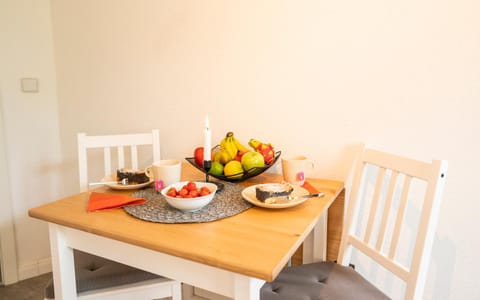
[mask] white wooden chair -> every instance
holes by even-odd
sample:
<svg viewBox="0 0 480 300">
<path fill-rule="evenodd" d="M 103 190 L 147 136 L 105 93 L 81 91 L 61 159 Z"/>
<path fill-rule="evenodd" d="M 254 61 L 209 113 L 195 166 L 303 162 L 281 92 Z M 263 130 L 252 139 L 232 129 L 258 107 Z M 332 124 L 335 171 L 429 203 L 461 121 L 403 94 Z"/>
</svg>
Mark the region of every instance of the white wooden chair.
<svg viewBox="0 0 480 300">
<path fill-rule="evenodd" d="M 138 169 L 138 146 L 151 145 L 152 149 L 152 162 L 160 160 L 160 151 L 159 130 L 155 129 L 150 133 L 132 134 L 114 135 L 88 136 L 84 133 L 79 133 L 77 137 L 78 145 L 78 156 L 79 178 L 80 190 L 85 192 L 88 188 L 88 164 L 87 155 L 89 149 L 101 148 L 104 152 L 104 175 L 108 176 L 115 172 L 117 168 L 125 168 L 125 148 L 130 148 L 130 155 L 131 169 Z M 115 168 L 112 168 L 112 160 L 111 149 L 116 147 L 117 151 L 118 163 Z M 99 181 L 98 177 L 95 181 Z"/>
<path fill-rule="evenodd" d="M 159 276 L 94 255 L 76 250 L 74 250 L 75 268 L 78 295 L 78 299 L 106 300 L 111 299 L 122 299 L 149 300 L 170 297 L 174 300 L 181 300 L 181 283 L 164 277 Z M 112 161 L 111 148 L 117 148 L 118 163 L 117 168 L 125 168 L 125 146 L 130 148 L 130 169 L 138 169 L 138 160 L 139 152 L 137 147 L 147 145 L 152 147 L 150 162 L 160 160 L 160 152 L 159 131 L 156 129 L 149 133 L 116 135 L 88 136 L 84 133 L 78 133 L 78 153 L 80 190 L 85 192 L 88 188 L 88 149 L 97 148 L 103 148 L 104 156 L 104 169 L 106 177 L 115 172 L 112 168 Z M 45 289 L 45 299 L 54 299 L 53 279 Z"/>
<path fill-rule="evenodd" d="M 264 285 L 261 291 L 261 300 L 284 299 L 367 299 L 422 299 L 436 226 L 447 168 L 447 161 L 436 160 L 427 163 L 374 150 L 363 148 L 359 157 L 353 179 L 338 258 L 338 264 L 333 262 L 322 262 L 287 268 L 272 282 Z M 352 259 L 355 259 L 355 271 L 351 266 Z M 394 289 L 398 280 L 402 287 Z M 378 286 L 384 287 L 381 292 Z M 384 290 L 387 285 L 389 291 Z M 389 292 L 395 294 L 387 296 Z M 383 280 L 383 284 L 378 283 Z"/>
</svg>

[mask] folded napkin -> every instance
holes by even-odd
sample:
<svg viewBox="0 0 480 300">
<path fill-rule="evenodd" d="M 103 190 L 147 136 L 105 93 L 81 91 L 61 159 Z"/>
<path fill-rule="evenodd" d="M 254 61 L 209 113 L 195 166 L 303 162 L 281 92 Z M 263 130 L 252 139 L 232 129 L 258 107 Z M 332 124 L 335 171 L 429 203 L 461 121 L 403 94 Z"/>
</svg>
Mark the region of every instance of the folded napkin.
<svg viewBox="0 0 480 300">
<path fill-rule="evenodd" d="M 320 192 L 307 181 L 305 181 L 302 187 L 309 191 L 311 195 L 312 194 Z"/>
<path fill-rule="evenodd" d="M 91 212 L 100 210 L 117 208 L 125 206 L 130 206 L 142 204 L 147 201 L 143 198 L 135 198 L 123 195 L 113 194 L 100 193 L 96 192 L 91 192 L 89 200 L 87 207 L 87 212 Z"/>
</svg>

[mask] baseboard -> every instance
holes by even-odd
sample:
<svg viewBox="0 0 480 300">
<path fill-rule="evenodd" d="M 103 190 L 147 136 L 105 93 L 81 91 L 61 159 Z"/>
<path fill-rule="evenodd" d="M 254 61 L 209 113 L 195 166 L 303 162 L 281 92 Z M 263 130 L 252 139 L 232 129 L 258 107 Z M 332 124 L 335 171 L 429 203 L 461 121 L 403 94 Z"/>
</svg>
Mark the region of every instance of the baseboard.
<svg viewBox="0 0 480 300">
<path fill-rule="evenodd" d="M 46 259 L 42 259 L 35 261 L 24 263 L 19 266 L 18 273 L 19 280 L 22 280 L 38 276 L 52 271 L 51 258 L 44 258 Z"/>
<path fill-rule="evenodd" d="M 38 267 L 39 275 L 47 273 L 52 272 L 52 264 L 50 256 L 49 258 L 42 259 L 38 261 Z"/>
</svg>

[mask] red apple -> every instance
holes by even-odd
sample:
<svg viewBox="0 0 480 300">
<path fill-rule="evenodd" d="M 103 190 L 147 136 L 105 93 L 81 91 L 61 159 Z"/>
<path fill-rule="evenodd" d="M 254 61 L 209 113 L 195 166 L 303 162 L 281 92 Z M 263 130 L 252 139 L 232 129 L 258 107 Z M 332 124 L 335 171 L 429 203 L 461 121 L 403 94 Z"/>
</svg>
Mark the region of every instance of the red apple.
<svg viewBox="0 0 480 300">
<path fill-rule="evenodd" d="M 241 162 L 242 156 L 246 153 L 250 151 L 238 151 L 236 157 L 234 159 L 240 162 Z"/>
<path fill-rule="evenodd" d="M 194 160 L 197 165 L 203 168 L 204 154 L 204 148 L 202 147 L 197 147 L 194 151 Z"/>
</svg>

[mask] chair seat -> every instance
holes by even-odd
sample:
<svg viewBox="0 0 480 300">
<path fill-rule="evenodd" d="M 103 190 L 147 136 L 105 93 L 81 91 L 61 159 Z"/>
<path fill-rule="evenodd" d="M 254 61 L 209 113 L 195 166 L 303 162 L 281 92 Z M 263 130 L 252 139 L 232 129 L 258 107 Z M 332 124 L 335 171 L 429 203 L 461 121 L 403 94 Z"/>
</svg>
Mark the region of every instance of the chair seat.
<svg viewBox="0 0 480 300">
<path fill-rule="evenodd" d="M 162 278 L 161 276 L 141 270 L 119 263 L 100 257 L 76 250 L 74 250 L 75 268 L 77 291 L 77 293 L 80 293 L 92 290 L 104 289 L 121 285 L 136 283 L 148 280 Z M 54 299 L 54 287 L 52 279 L 45 289 L 45 295 L 47 299 Z M 165 278 L 166 281 L 170 279 Z"/>
<path fill-rule="evenodd" d="M 343 266 L 332 262 L 321 262 L 285 268 L 274 281 L 265 283 L 260 292 L 260 300 L 277 300 L 282 299 L 295 300 L 324 299 L 347 300 L 362 300 L 391 299 L 383 293 L 365 279 L 352 268 Z"/>
</svg>

